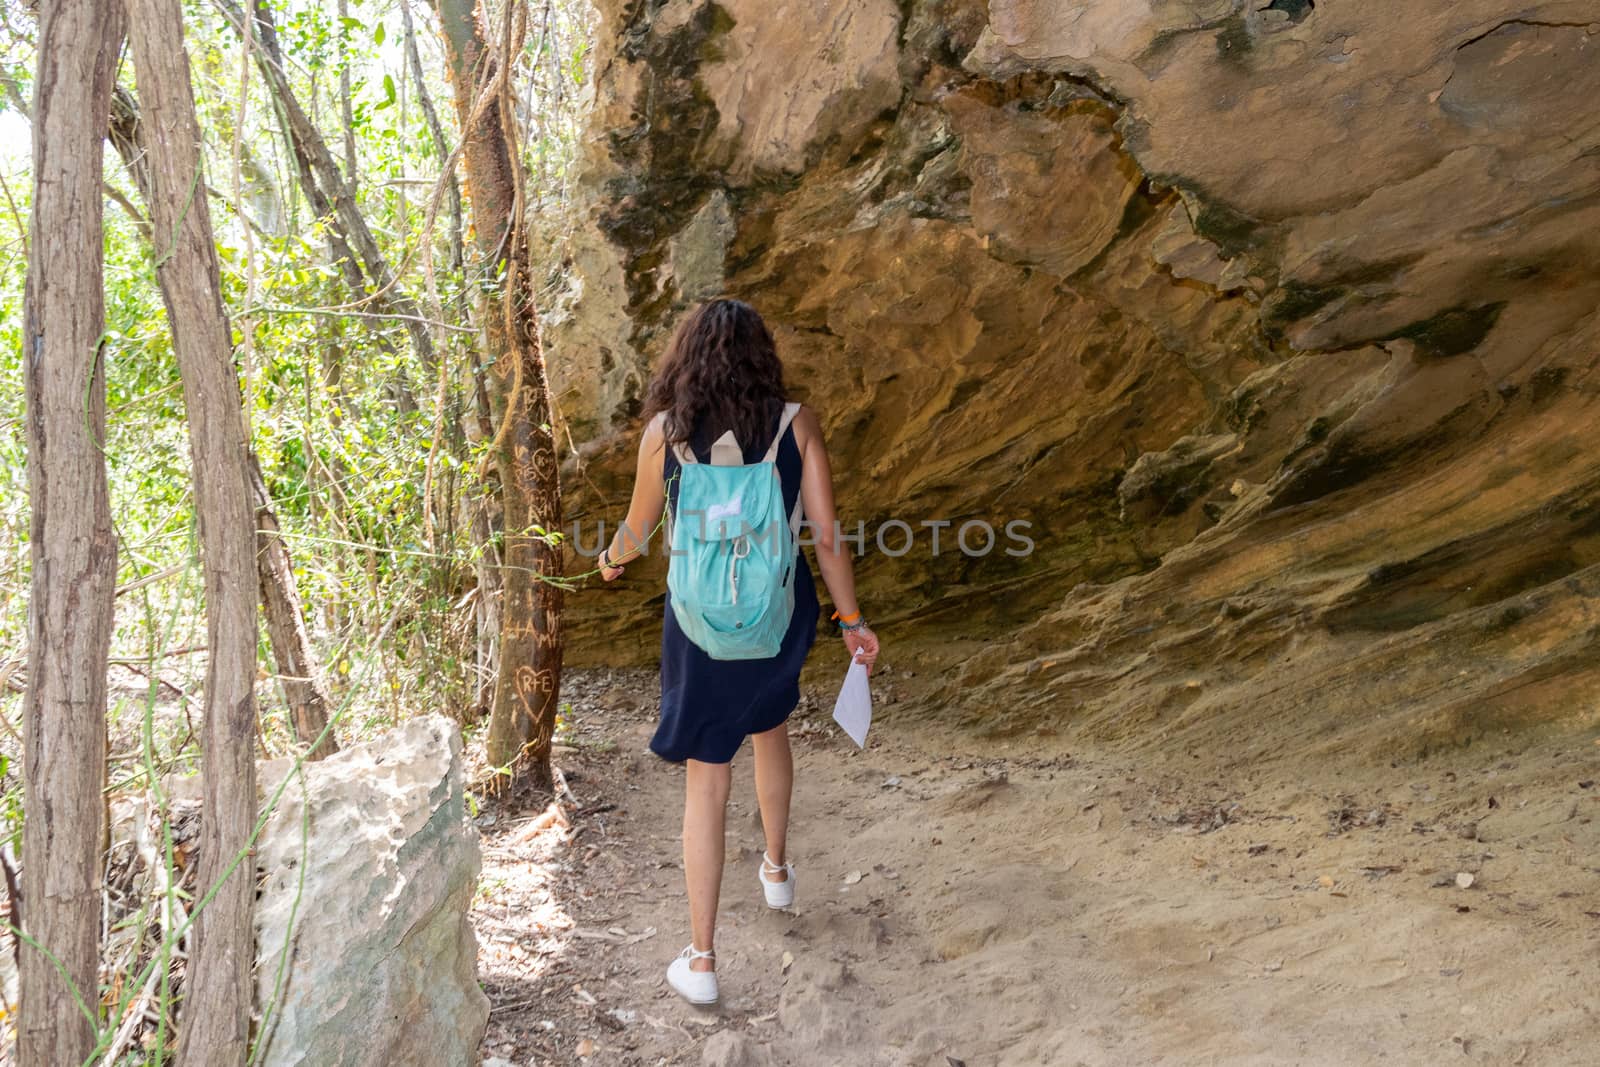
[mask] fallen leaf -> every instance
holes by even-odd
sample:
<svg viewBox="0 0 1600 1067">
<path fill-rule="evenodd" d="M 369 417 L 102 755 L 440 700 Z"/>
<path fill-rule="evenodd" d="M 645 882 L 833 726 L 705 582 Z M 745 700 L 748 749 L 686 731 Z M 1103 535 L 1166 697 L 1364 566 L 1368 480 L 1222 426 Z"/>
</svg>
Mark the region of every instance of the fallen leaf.
<svg viewBox="0 0 1600 1067">
<path fill-rule="evenodd" d="M 1335 884 L 1334 880 L 1331 876 L 1323 875 L 1318 878 L 1318 884 L 1325 888 L 1330 888 Z"/>
<path fill-rule="evenodd" d="M 785 951 L 782 956 L 781 963 L 781 969 L 786 972 L 792 965 L 794 961 L 794 957 L 791 952 Z"/>
<path fill-rule="evenodd" d="M 1455 877 L 1455 883 L 1458 888 L 1463 889 L 1468 889 L 1475 883 L 1475 876 L 1468 872 L 1458 872 Z"/>
<path fill-rule="evenodd" d="M 864 877 L 863 873 L 859 870 L 853 870 L 844 877 L 844 884 L 849 885 L 853 885 L 859 883 Z"/>
<path fill-rule="evenodd" d="M 594 1050 L 594 1044 L 591 1039 L 585 1038 L 577 1044 L 575 1051 L 577 1056 L 581 1058 L 587 1058 L 593 1054 Z"/>
</svg>

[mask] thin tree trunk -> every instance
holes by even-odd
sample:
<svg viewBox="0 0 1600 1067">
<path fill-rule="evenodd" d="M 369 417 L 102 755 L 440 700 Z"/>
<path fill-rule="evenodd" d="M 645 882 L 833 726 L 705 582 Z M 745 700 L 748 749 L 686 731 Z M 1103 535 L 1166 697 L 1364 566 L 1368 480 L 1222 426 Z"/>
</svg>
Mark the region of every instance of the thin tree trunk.
<svg viewBox="0 0 1600 1067">
<path fill-rule="evenodd" d="M 428 88 L 410 10 L 410 0 L 400 0 L 399 7 L 401 12 L 405 51 L 422 111 L 434 143 L 435 153 L 442 167 L 448 163 L 451 151 L 447 144 L 446 134 Z M 463 237 L 464 230 L 460 186 L 453 169 L 447 179 L 447 192 L 450 210 L 451 227 L 450 231 L 451 269 L 458 274 L 464 269 L 465 257 Z"/>
<path fill-rule="evenodd" d="M 106 734 L 106 669 L 113 623 L 117 555 L 103 454 L 107 407 L 100 346 L 104 335 L 102 177 L 113 74 L 125 21 L 117 0 L 57 0 L 41 7 L 34 106 L 33 198 L 23 333 L 32 563 L 29 614 L 29 684 L 25 694 L 23 886 L 24 930 L 49 956 L 30 946 L 21 953 L 19 1063 L 31 1067 L 83 1062 L 94 1048 L 97 1010 Z"/>
<path fill-rule="evenodd" d="M 258 537 L 257 574 L 263 612 L 275 664 L 298 740 L 311 747 L 307 759 L 319 760 L 337 751 L 337 743 L 331 731 L 323 738 L 331 704 L 321 678 L 321 669 L 306 633 L 294 572 L 258 463 L 252 453 L 250 468 Z M 143 122 L 136 97 L 124 87 L 116 86 L 112 99 L 110 137 L 148 210 L 152 202 L 149 167 L 144 140 Z"/>
<path fill-rule="evenodd" d="M 340 37 L 341 43 L 339 51 L 340 71 L 339 81 L 340 97 L 340 114 L 344 128 L 343 132 L 345 155 L 345 184 L 353 195 L 357 185 L 357 148 L 352 104 L 348 49 L 342 43 L 349 31 L 345 24 L 348 13 L 348 0 L 338 0 L 337 13 L 340 24 Z"/>
<path fill-rule="evenodd" d="M 472 539 L 479 596 L 476 602 L 476 670 L 469 701 L 471 718 L 481 719 L 492 702 L 494 680 L 497 676 L 500 592 L 499 554 L 494 541 L 494 524 L 484 510 L 467 501 L 472 512 L 467 528 Z M 441 167 L 449 164 L 452 151 L 427 84 L 409 0 L 400 0 L 405 52 L 419 102 Z M 464 224 L 460 184 L 453 169 L 445 176 L 450 214 L 450 271 L 457 280 L 452 300 L 456 313 L 464 319 L 470 316 L 463 279 L 465 267 Z M 488 417 L 483 418 L 482 438 L 473 438 L 463 417 L 463 406 L 455 389 L 446 396 L 444 418 L 453 452 L 459 455 L 466 440 L 490 440 L 493 430 Z M 483 372 L 477 360 L 471 360 L 466 383 L 474 403 L 483 395 Z"/>
<path fill-rule="evenodd" d="M 469 702 L 473 720 L 484 718 L 493 702 L 494 681 L 498 676 L 498 650 L 501 591 L 500 555 L 496 535 L 499 525 L 488 509 L 493 502 L 485 498 L 481 507 L 469 496 L 465 501 L 479 595 L 476 602 L 475 625 L 476 670 Z M 492 439 L 484 370 L 477 359 L 467 361 L 465 387 L 471 398 L 464 404 L 458 391 L 452 390 L 447 397 L 445 417 L 452 451 L 460 457 L 467 443 Z M 408 0 L 400 0 L 406 51 L 418 96 L 441 167 L 450 165 L 452 151 L 427 84 Z M 450 215 L 450 269 L 457 281 L 452 300 L 456 313 L 465 321 L 474 314 L 467 297 L 463 207 L 460 183 L 453 168 L 446 178 Z M 477 412 L 482 402 L 481 419 L 474 420 L 465 409 Z M 474 437 L 474 426 L 482 432 Z M 451 471 L 452 491 L 455 476 Z"/>
<path fill-rule="evenodd" d="M 451 168 L 444 176 L 446 200 L 450 203 L 450 242 L 451 312 L 463 321 L 472 318 L 466 284 L 467 254 L 461 210 L 461 183 L 456 178 L 450 145 L 427 84 L 409 0 L 400 0 L 400 25 L 405 36 L 405 55 L 424 122 L 434 142 L 434 153 L 441 168 Z M 499 636 L 499 553 L 494 544 L 492 524 L 475 509 L 467 525 L 472 546 L 479 591 L 475 610 L 477 665 L 465 717 L 472 722 L 484 717 L 493 699 Z M 469 439 L 462 415 L 461 389 L 442 390 L 443 410 L 438 413 L 449 451 L 460 459 Z M 456 477 L 452 469 L 445 474 L 445 507 L 439 510 L 454 522 Z M 468 360 L 466 387 L 479 390 L 483 372 L 476 360 Z M 450 574 L 442 574 L 446 581 L 454 581 Z M 469 510 L 475 504 L 467 498 Z"/>
<path fill-rule="evenodd" d="M 359 265 L 376 290 L 383 290 L 378 306 L 407 317 L 403 322 L 424 371 L 432 375 L 435 357 L 431 334 L 416 303 L 398 283 L 358 205 L 351 185 L 345 179 L 319 130 L 299 102 L 289 83 L 271 6 L 261 2 L 254 11 L 254 23 L 259 42 L 254 54 L 268 89 L 282 110 L 301 182 L 307 197 L 318 216 L 333 219 L 345 251 L 353 250 L 352 265 Z M 245 12 L 235 0 L 219 0 L 219 5 L 242 33 L 247 25 Z M 358 299 L 370 295 L 359 290 L 354 293 Z"/>
<path fill-rule="evenodd" d="M 261 598 L 278 675 L 297 738 L 310 747 L 306 759 L 316 762 L 339 750 L 333 732 L 327 729 L 332 704 L 322 679 L 320 668 L 306 632 L 290 557 L 283 540 L 260 467 L 252 453 L 250 469 L 258 541 L 257 566 Z"/>
<path fill-rule="evenodd" d="M 209 903 L 197 902 L 196 942 L 186 977 L 179 1056 L 182 1063 L 219 1067 L 245 1063 L 252 1005 L 254 869 L 249 846 L 257 809 L 255 761 L 256 531 L 250 485 L 250 460 L 230 330 L 221 298 L 220 272 L 205 195 L 196 195 L 202 180 L 199 131 L 183 37 L 181 0 L 127 0 L 138 89 L 149 114 L 145 127 L 157 269 L 184 388 L 202 553 L 208 628 L 208 661 L 202 746 L 204 783 L 198 883 L 201 893 L 215 892 Z"/>
<path fill-rule="evenodd" d="M 474 548 L 474 569 L 477 583 L 476 610 L 476 674 L 473 697 L 474 715 L 480 720 L 491 713 L 499 671 L 499 647 L 503 600 L 503 495 L 498 488 L 498 470 L 486 470 L 466 502 L 468 522 Z M 496 425 L 490 399 L 488 374 L 479 359 L 468 360 L 466 385 L 470 392 L 471 410 L 462 421 L 464 435 L 474 451 L 494 440 Z M 481 298 L 473 318 L 498 311 L 498 302 Z"/>
<path fill-rule="evenodd" d="M 492 711 L 496 681 L 499 676 L 499 641 L 503 595 L 500 552 L 495 542 L 495 526 L 491 513 L 492 499 L 484 498 L 480 504 L 472 507 L 471 530 L 474 545 L 483 546 L 474 565 L 478 584 L 475 604 L 476 652 L 476 669 L 473 681 L 472 714 L 477 720 Z"/>
<path fill-rule="evenodd" d="M 483 276 L 504 278 L 501 294 L 480 297 L 480 318 L 494 366 L 488 380 L 502 417 L 494 448 L 503 499 L 504 561 L 498 672 L 487 747 L 490 764 L 530 775 L 535 788 L 550 788 L 550 747 L 558 704 L 561 658 L 560 624 L 561 590 L 540 577 L 561 575 L 561 555 L 534 527 L 555 531 L 562 525 L 559 479 L 518 171 L 509 91 L 472 0 L 434 0 L 445 40 L 447 63 L 462 134 L 475 241 Z M 481 108 L 478 104 L 486 89 L 492 90 Z"/>
</svg>

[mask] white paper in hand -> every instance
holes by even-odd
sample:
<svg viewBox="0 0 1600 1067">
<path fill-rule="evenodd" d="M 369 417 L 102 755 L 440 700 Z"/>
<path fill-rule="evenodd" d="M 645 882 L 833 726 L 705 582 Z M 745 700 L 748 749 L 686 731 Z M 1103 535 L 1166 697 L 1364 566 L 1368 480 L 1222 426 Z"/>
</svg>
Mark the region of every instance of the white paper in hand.
<svg viewBox="0 0 1600 1067">
<path fill-rule="evenodd" d="M 850 738 L 860 747 L 864 748 L 871 717 L 871 703 L 866 665 L 860 660 L 853 657 L 835 705 L 833 718 Z"/>
</svg>

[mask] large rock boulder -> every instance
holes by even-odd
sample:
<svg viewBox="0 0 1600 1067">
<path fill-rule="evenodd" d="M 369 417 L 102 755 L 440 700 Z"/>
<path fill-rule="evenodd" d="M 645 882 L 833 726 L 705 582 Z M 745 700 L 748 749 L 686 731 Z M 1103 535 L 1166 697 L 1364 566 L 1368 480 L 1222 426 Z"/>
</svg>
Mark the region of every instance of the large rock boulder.
<svg viewBox="0 0 1600 1067">
<path fill-rule="evenodd" d="M 356 1067 L 449 1067 L 476 1063 L 490 1007 L 476 980 L 476 941 L 467 917 L 480 867 L 479 841 L 465 814 L 460 734 L 452 722 L 435 714 L 416 718 L 368 743 L 353 746 L 292 776 L 265 829 L 256 854 L 263 881 L 257 907 L 258 1001 L 268 1042 L 263 1064 Z M 262 786 L 271 791 L 291 770 L 286 760 L 260 767 Z"/>
<path fill-rule="evenodd" d="M 1399 18 L 1384 0 L 905 0 L 601 0 L 586 188 L 590 224 L 572 249 L 575 300 L 549 316 L 552 378 L 582 464 L 568 516 L 616 522 L 626 508 L 643 382 L 685 304 L 719 290 L 754 301 L 774 325 L 794 390 L 818 410 L 831 440 L 842 511 L 868 528 L 900 518 L 920 533 L 911 553 L 872 552 L 860 565 L 862 600 L 902 663 L 914 653 L 940 668 L 941 699 L 904 706 L 961 716 L 989 733 L 1088 732 L 1109 741 L 1179 745 L 1212 738 L 1244 760 L 1316 751 L 1405 754 L 1534 723 L 1579 724 L 1592 714 L 1592 602 L 1600 587 L 1600 461 L 1580 444 L 1596 417 L 1600 330 L 1600 18 L 1589 0 L 1428 0 Z M 570 602 L 573 658 L 653 659 L 660 591 L 637 566 L 626 583 Z M 969 520 L 1030 521 L 1033 553 L 953 551 L 954 528 Z M 951 521 L 937 556 L 921 522 Z"/>
</svg>

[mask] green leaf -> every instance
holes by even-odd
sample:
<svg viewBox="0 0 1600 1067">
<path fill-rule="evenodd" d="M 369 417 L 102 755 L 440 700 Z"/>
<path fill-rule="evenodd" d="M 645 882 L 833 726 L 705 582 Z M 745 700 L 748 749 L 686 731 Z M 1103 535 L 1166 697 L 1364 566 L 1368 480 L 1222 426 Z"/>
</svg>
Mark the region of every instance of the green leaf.
<svg viewBox="0 0 1600 1067">
<path fill-rule="evenodd" d="M 385 96 L 383 103 L 378 104 L 375 110 L 382 110 L 393 105 L 396 101 L 397 93 L 396 86 L 392 75 L 385 74 L 383 81 Z"/>
<path fill-rule="evenodd" d="M 386 29 L 384 23 L 380 22 L 376 27 L 373 34 L 373 41 L 375 45 L 380 46 L 383 44 L 386 38 Z"/>
</svg>

